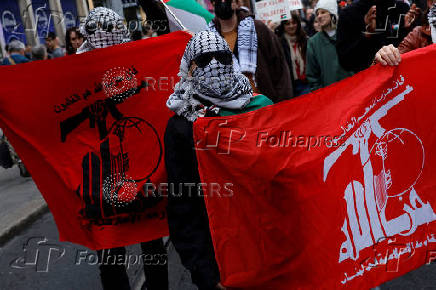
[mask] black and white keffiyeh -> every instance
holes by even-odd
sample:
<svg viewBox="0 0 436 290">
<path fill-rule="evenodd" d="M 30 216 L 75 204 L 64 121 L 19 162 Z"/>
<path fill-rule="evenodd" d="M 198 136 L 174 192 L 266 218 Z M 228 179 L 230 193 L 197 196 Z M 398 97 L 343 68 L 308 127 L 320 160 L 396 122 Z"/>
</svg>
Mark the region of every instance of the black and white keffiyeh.
<svg viewBox="0 0 436 290">
<path fill-rule="evenodd" d="M 429 10 L 428 17 L 428 21 L 430 25 L 431 31 L 432 42 L 435 43 L 436 43 L 436 2 Z"/>
<path fill-rule="evenodd" d="M 210 31 L 201 31 L 194 36 L 188 43 L 181 61 L 179 76 L 181 79 L 175 86 L 174 92 L 167 101 L 167 106 L 177 114 L 184 117 L 188 120 L 193 122 L 199 117 L 205 116 L 206 110 L 211 110 L 217 113 L 220 108 L 231 109 L 235 110 L 244 108 L 249 103 L 252 98 L 252 89 L 249 80 L 238 71 L 234 70 L 233 64 L 226 65 L 221 63 L 214 58 L 212 58 L 209 64 L 202 68 L 197 66 L 192 72 L 192 77 L 188 74 L 194 59 L 201 54 L 221 51 L 231 52 L 225 40 L 217 33 Z"/>
<path fill-rule="evenodd" d="M 436 27 L 436 2 L 429 10 L 428 16 L 428 20 L 429 24 Z"/>
<path fill-rule="evenodd" d="M 103 48 L 119 44 L 130 41 L 128 30 L 124 22 L 122 17 L 112 10 L 104 7 L 98 7 L 91 10 L 89 14 L 80 28 L 80 31 L 86 39 L 82 46 L 77 49 L 77 54 L 83 53 L 98 48 Z"/>
<path fill-rule="evenodd" d="M 245 73 L 251 73 L 254 77 L 256 72 L 257 64 L 257 53 L 258 43 L 254 20 L 252 17 L 247 17 L 239 22 L 238 29 L 238 35 L 237 39 L 238 51 L 239 66 L 241 71 Z M 209 25 L 209 30 L 216 32 L 217 30 L 212 20 Z"/>
</svg>

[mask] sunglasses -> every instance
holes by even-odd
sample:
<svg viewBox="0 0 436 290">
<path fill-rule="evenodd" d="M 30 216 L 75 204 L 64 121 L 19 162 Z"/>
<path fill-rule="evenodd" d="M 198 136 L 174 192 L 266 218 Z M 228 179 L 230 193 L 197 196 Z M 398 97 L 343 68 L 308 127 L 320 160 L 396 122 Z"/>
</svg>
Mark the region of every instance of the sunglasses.
<svg viewBox="0 0 436 290">
<path fill-rule="evenodd" d="M 209 64 L 214 57 L 218 62 L 219 62 L 224 65 L 230 65 L 232 62 L 232 53 L 229 51 L 217 51 L 215 52 L 210 52 L 201 54 L 197 56 L 194 60 L 194 61 L 198 67 L 203 68 Z"/>
</svg>

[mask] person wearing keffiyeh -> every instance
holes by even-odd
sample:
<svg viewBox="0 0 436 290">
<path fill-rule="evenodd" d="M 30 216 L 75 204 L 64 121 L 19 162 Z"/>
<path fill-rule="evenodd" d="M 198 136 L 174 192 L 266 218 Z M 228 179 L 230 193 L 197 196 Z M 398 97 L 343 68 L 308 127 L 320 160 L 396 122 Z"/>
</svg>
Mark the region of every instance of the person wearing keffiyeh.
<svg viewBox="0 0 436 290">
<path fill-rule="evenodd" d="M 78 49 L 76 53 L 79 54 L 99 48 L 103 48 L 123 43 L 130 42 L 128 29 L 124 23 L 123 18 L 114 11 L 104 7 L 98 7 L 91 10 L 80 29 L 80 33 L 84 36 L 86 40 Z"/>
<path fill-rule="evenodd" d="M 254 91 L 265 95 L 275 102 L 293 97 L 291 77 L 290 73 L 280 42 L 273 32 L 262 22 L 254 19 L 246 10 L 238 9 L 238 5 L 236 0 L 216 0 L 212 2 L 214 6 L 216 16 L 209 24 L 209 30 L 218 32 L 225 39 L 234 55 L 234 62 L 239 65 L 241 72 L 248 77 Z"/>
<path fill-rule="evenodd" d="M 179 76 L 180 80 L 175 87 L 174 93 L 169 96 L 167 107 L 176 113 L 168 122 L 164 137 L 165 149 L 165 163 L 168 176 L 168 204 L 167 209 L 170 238 L 181 259 L 182 264 L 190 271 L 192 280 L 200 290 L 225 289 L 220 283 L 220 277 L 210 234 L 209 223 L 201 189 L 193 138 L 193 124 L 198 118 L 206 116 L 224 116 L 236 114 L 258 109 L 264 106 L 274 104 L 266 96 L 260 95 L 253 96 L 252 90 L 249 80 L 234 66 L 231 52 L 225 40 L 217 33 L 210 31 L 203 31 L 196 34 L 188 43 L 181 61 Z"/>
<path fill-rule="evenodd" d="M 102 7 L 98 7 L 91 10 L 80 29 L 81 33 L 85 36 L 86 40 L 77 50 L 77 54 L 88 52 L 96 49 L 103 48 L 124 43 L 129 41 L 128 36 L 129 34 L 122 17 L 112 10 Z M 118 247 L 116 248 L 97 250 L 101 282 L 104 290 L 129 290 L 130 287 L 125 265 L 117 262 L 119 257 L 127 257 L 125 247 Z M 155 240 L 141 243 L 142 257 L 144 263 L 143 268 L 146 280 L 142 288 L 150 290 L 164 290 L 168 289 L 168 267 L 167 263 L 158 265 L 154 262 L 146 261 L 146 257 L 167 257 L 167 252 L 162 239 Z"/>
</svg>

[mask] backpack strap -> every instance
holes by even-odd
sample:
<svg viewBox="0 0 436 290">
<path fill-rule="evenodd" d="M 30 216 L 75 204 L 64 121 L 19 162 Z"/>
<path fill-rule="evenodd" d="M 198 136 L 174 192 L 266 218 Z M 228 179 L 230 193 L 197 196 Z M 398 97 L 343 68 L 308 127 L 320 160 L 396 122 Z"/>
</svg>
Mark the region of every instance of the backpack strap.
<svg viewBox="0 0 436 290">
<path fill-rule="evenodd" d="M 8 59 L 11 64 L 12 65 L 16 65 L 16 63 L 11 56 L 8 56 Z"/>
</svg>

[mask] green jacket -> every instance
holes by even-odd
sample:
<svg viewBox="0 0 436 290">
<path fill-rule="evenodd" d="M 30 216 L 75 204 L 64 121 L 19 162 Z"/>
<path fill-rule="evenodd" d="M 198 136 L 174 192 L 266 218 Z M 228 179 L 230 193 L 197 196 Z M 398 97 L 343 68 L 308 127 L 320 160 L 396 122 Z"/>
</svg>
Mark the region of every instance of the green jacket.
<svg viewBox="0 0 436 290">
<path fill-rule="evenodd" d="M 229 116 L 239 114 L 256 110 L 269 105 L 272 105 L 273 103 L 268 97 L 259 94 L 254 97 L 247 106 L 240 110 L 231 110 L 221 109 L 219 113 L 219 116 Z"/>
<path fill-rule="evenodd" d="M 306 75 L 311 91 L 324 87 L 353 75 L 354 73 L 343 69 L 339 63 L 335 45 L 336 41 L 336 35 L 331 38 L 325 32 L 321 31 L 316 34 L 308 40 L 307 47 L 307 62 Z"/>
</svg>

